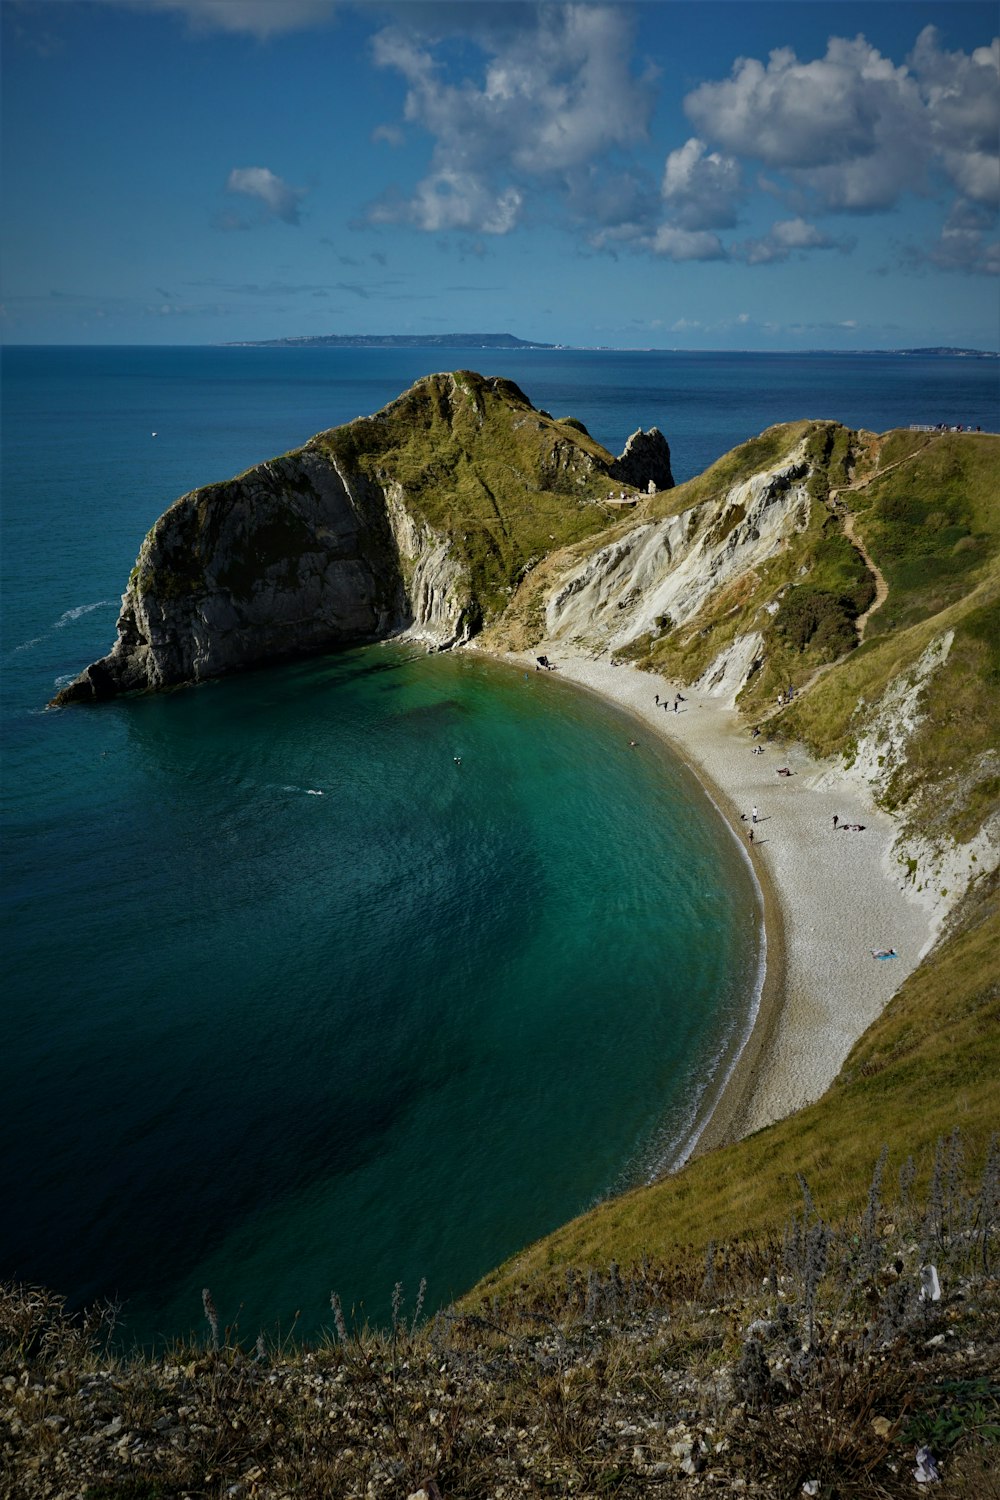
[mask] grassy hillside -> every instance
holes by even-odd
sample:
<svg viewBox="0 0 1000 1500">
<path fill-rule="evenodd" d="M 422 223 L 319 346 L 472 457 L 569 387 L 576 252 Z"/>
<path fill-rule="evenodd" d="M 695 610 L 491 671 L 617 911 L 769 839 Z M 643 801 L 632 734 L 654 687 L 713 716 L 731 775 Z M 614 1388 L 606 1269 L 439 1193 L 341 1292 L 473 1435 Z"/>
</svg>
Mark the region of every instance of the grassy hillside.
<svg viewBox="0 0 1000 1500">
<path fill-rule="evenodd" d="M 558 421 L 535 409 L 515 384 L 462 371 L 426 377 L 380 413 L 319 435 L 310 445 L 333 457 L 342 468 L 357 469 L 381 483 L 392 479 L 403 487 L 409 512 L 451 538 L 454 552 L 468 567 L 474 595 L 486 619 L 501 612 L 525 570 L 555 548 L 595 535 L 614 519 L 614 510 L 602 503 L 616 487 L 607 475 L 614 458 L 573 421 Z"/>
<path fill-rule="evenodd" d="M 911 669 L 932 641 L 946 632 L 954 633 L 949 655 L 921 692 L 919 722 L 881 799 L 888 808 L 906 814 L 917 793 L 920 824 L 926 831 L 968 840 L 997 801 L 1000 779 L 1000 508 L 997 504 L 1000 438 L 968 434 L 925 435 L 904 432 L 888 434 L 877 450 L 878 470 L 856 490 L 841 494 L 854 513 L 856 528 L 889 585 L 887 601 L 869 620 L 863 644 L 772 722 L 772 732 L 804 742 L 817 756 L 840 754 L 849 762 L 873 704 L 893 679 Z M 740 705 L 752 709 L 750 695 Z"/>
<path fill-rule="evenodd" d="M 844 536 L 842 520 L 826 502 L 833 482 L 847 483 L 859 445 L 857 436 L 836 424 L 801 422 L 774 427 L 723 457 L 704 474 L 651 503 L 651 514 L 675 514 L 707 501 L 712 510 L 692 522 L 704 530 L 706 545 L 717 545 L 743 516 L 742 507 L 726 496 L 755 474 L 783 463 L 797 453 L 809 468 L 799 530 L 788 537 L 784 548 L 709 597 L 696 617 L 655 637 L 643 636 L 622 653 L 646 668 L 690 683 L 699 677 L 735 636 L 757 631 L 764 636 L 763 664 L 745 689 L 746 711 L 758 715 L 789 682 L 801 683 L 821 666 L 836 660 L 856 644 L 855 619 L 874 599 L 874 580 L 855 546 Z"/>
</svg>

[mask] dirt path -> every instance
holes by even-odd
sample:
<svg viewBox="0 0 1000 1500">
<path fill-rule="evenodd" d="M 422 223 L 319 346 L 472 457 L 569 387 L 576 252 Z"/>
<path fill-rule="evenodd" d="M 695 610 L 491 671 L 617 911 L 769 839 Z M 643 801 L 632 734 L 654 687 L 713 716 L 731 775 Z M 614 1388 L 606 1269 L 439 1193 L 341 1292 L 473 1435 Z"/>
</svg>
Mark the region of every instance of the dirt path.
<svg viewBox="0 0 1000 1500">
<path fill-rule="evenodd" d="M 855 619 L 859 645 L 864 641 L 867 624 L 872 615 L 883 606 L 890 592 L 884 576 L 855 529 L 855 514 L 841 496 L 859 492 L 867 488 L 874 482 L 922 453 L 937 440 L 937 435 L 932 433 L 919 448 L 883 468 L 876 466 L 870 474 L 849 484 L 829 489 L 826 505 L 840 520 L 844 535 L 861 556 L 875 580 L 876 594 L 872 604 Z M 832 668 L 846 658 L 842 657 L 835 661 L 820 665 L 796 690 L 796 696 L 806 692 Z M 769 720 L 781 711 L 781 707 L 772 707 L 760 716 L 759 723 Z"/>
<path fill-rule="evenodd" d="M 855 517 L 853 512 L 848 511 L 843 520 L 844 534 L 860 554 L 876 581 L 876 597 L 868 608 L 856 618 L 855 623 L 858 634 L 859 644 L 864 641 L 866 625 L 870 617 L 884 604 L 889 592 L 887 583 L 880 569 L 874 561 L 861 539 L 856 535 L 854 527 Z"/>
</svg>

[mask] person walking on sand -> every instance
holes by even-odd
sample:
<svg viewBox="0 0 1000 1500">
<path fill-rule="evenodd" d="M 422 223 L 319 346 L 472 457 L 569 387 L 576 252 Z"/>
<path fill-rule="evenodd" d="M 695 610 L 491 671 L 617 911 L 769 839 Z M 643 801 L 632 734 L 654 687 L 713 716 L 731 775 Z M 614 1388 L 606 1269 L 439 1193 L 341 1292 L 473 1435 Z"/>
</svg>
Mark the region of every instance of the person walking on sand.
<svg viewBox="0 0 1000 1500">
<path fill-rule="evenodd" d="M 833 828 L 835 832 L 837 830 L 838 824 L 839 819 L 837 814 L 833 814 Z"/>
<path fill-rule="evenodd" d="M 660 697 L 658 693 L 655 696 L 655 706 L 659 706 L 660 701 Z"/>
<path fill-rule="evenodd" d="M 754 843 L 754 832 L 752 826 L 748 832 L 748 840 L 751 847 Z"/>
<path fill-rule="evenodd" d="M 758 809 L 756 805 L 754 805 L 751 810 L 752 823 L 756 826 L 758 819 Z"/>
</svg>

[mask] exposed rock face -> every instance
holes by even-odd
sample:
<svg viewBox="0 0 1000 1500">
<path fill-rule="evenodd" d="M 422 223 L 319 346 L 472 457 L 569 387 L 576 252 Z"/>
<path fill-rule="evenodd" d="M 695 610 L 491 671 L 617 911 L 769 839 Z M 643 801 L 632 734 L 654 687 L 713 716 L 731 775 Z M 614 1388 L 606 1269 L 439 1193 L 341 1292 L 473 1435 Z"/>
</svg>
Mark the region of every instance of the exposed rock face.
<svg viewBox="0 0 1000 1500">
<path fill-rule="evenodd" d="M 807 525 L 809 510 L 804 483 L 809 468 L 796 454 L 788 461 L 732 487 L 722 502 L 713 498 L 655 523 L 639 524 L 564 575 L 558 588 L 549 596 L 546 607 L 546 637 L 551 640 L 567 637 L 616 649 L 627 644 L 668 617 L 673 628 L 693 618 L 709 596 L 780 550 L 789 534 Z M 759 639 L 738 650 L 728 668 L 720 663 L 716 686 L 733 697 L 742 685 L 759 645 Z"/>
<path fill-rule="evenodd" d="M 617 462 L 578 423 L 553 421 L 509 381 L 459 373 L 427 377 L 381 412 L 319 435 L 301 450 L 180 498 L 158 520 L 144 540 L 122 604 L 116 644 L 108 655 L 90 666 L 53 701 L 59 704 L 203 680 L 258 663 L 407 632 L 440 649 L 469 638 L 487 616 L 500 612 L 519 579 L 552 544 L 576 540 L 603 529 L 612 515 L 604 506 L 623 462 L 637 486 L 669 477 L 669 451 L 659 433 L 637 434 Z"/>
<path fill-rule="evenodd" d="M 56 700 L 64 702 L 199 681 L 240 667 L 322 647 L 330 643 L 368 640 L 410 623 L 395 543 L 379 493 L 362 475 L 345 476 L 322 455 L 308 450 L 256 468 L 239 479 L 183 496 L 160 517 L 144 541 L 123 600 L 116 645 L 107 657 L 87 668 Z"/>
<path fill-rule="evenodd" d="M 674 487 L 668 443 L 658 428 L 654 427 L 646 431 L 639 429 L 628 438 L 624 451 L 611 467 L 611 477 L 646 491 L 651 486 L 658 491 L 666 490 Z"/>
</svg>

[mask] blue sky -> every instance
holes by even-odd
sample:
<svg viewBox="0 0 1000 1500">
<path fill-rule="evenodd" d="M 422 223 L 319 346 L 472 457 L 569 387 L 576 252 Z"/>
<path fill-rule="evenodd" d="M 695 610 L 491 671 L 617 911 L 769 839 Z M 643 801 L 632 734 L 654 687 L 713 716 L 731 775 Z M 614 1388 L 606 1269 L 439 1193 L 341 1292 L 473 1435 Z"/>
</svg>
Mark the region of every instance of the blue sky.
<svg viewBox="0 0 1000 1500">
<path fill-rule="evenodd" d="M 814 3 L 711 0 L 536 4 L 523 0 L 394 0 L 3 0 L 3 337 L 10 343 L 212 343 L 329 333 L 504 331 L 545 342 L 626 347 L 797 349 L 952 345 L 997 348 L 1000 336 L 998 11 L 993 3 Z"/>
</svg>

